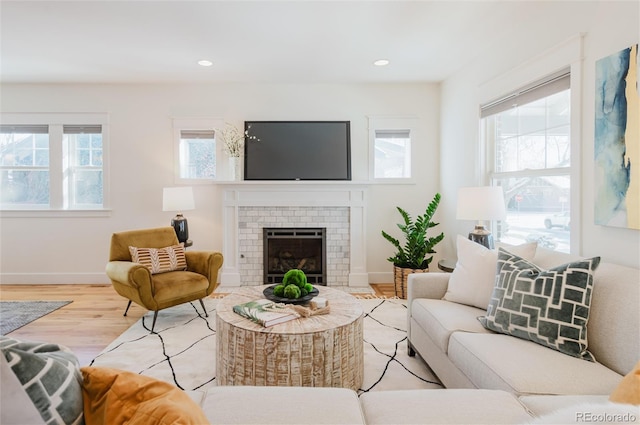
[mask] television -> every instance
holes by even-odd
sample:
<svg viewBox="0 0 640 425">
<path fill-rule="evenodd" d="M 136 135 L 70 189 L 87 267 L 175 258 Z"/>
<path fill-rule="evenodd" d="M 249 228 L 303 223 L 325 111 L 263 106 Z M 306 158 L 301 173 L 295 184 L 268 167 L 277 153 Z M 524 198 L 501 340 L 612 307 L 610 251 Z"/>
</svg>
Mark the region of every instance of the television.
<svg viewBox="0 0 640 425">
<path fill-rule="evenodd" d="M 245 129 L 251 138 L 245 141 L 244 160 L 244 180 L 351 180 L 350 121 L 245 121 Z"/>
</svg>

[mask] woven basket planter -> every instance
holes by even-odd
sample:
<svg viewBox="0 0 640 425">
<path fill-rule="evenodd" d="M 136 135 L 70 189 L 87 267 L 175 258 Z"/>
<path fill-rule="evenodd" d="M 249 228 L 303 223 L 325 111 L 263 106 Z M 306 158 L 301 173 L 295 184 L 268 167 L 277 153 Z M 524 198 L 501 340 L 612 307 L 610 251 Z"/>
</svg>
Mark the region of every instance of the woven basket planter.
<svg viewBox="0 0 640 425">
<path fill-rule="evenodd" d="M 395 296 L 403 299 L 407 299 L 407 283 L 408 275 L 412 273 L 424 273 L 429 271 L 429 268 L 423 269 L 417 269 L 403 268 L 394 266 L 394 276 L 395 292 Z"/>
</svg>

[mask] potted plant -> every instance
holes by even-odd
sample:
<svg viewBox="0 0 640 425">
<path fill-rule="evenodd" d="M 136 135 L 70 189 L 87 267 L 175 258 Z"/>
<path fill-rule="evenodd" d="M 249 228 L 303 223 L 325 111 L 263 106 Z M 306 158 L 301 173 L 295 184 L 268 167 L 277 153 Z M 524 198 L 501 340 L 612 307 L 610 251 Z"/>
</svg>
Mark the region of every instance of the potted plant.
<svg viewBox="0 0 640 425">
<path fill-rule="evenodd" d="M 427 207 L 425 213 L 417 217 L 415 222 L 408 213 L 400 207 L 396 207 L 405 222 L 397 224 L 398 228 L 402 231 L 405 237 L 404 245 L 397 239 L 382 230 L 382 236 L 397 248 L 395 255 L 387 259 L 394 265 L 394 274 L 395 294 L 405 300 L 406 296 L 407 277 L 411 273 L 427 272 L 433 257 L 427 255 L 435 253 L 434 246 L 444 239 L 444 232 L 432 238 L 427 236 L 428 230 L 440 224 L 431 221 L 441 199 L 441 195 L 437 192 Z"/>
</svg>

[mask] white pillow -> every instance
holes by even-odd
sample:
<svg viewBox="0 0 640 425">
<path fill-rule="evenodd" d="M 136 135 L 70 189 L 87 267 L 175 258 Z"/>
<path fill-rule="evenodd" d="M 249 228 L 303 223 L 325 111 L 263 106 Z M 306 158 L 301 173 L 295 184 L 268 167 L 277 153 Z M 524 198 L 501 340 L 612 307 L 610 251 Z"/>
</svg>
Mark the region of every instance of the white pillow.
<svg viewBox="0 0 640 425">
<path fill-rule="evenodd" d="M 449 280 L 448 288 L 443 299 L 449 301 L 477 307 L 486 310 L 489 303 L 495 282 L 498 250 L 491 250 L 458 234 L 457 239 L 457 261 L 456 266 Z M 506 246 L 502 245 L 504 249 L 525 259 L 530 260 L 535 256 L 537 245 L 536 241 L 517 246 Z"/>
</svg>

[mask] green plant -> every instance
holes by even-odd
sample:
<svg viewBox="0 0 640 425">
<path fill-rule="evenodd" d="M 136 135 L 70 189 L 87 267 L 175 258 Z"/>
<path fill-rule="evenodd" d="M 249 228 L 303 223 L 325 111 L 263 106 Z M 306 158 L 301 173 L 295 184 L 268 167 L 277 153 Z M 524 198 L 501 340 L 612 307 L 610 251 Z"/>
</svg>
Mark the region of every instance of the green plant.
<svg viewBox="0 0 640 425">
<path fill-rule="evenodd" d="M 435 223 L 431 220 L 439 204 L 441 197 L 440 193 L 436 193 L 434 197 L 427 207 L 425 213 L 417 217 L 414 223 L 410 215 L 400 207 L 396 207 L 403 219 L 404 223 L 397 224 L 398 228 L 402 231 L 405 236 L 405 242 L 402 246 L 400 241 L 383 230 L 381 235 L 392 244 L 397 250 L 394 256 L 387 259 L 397 267 L 415 269 L 427 269 L 434 256 L 426 256 L 435 253 L 434 246 L 444 239 L 444 232 L 434 237 L 427 237 L 427 233 L 429 229 L 438 225 L 440 223 Z"/>
</svg>

